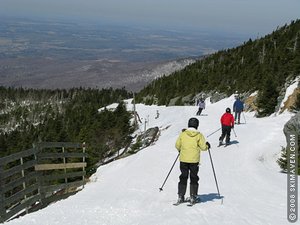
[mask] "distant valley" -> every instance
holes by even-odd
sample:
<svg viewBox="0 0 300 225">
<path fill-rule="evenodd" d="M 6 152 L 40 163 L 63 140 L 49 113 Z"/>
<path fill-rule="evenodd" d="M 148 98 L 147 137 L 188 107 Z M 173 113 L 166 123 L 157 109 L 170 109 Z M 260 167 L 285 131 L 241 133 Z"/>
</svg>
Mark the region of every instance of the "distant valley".
<svg viewBox="0 0 300 225">
<path fill-rule="evenodd" d="M 0 86 L 5 86 L 41 88 L 48 88 L 95 87 L 99 88 L 108 87 L 125 87 L 129 90 L 137 91 L 155 78 L 163 75 L 167 75 L 186 66 L 202 56 L 208 54 L 237 45 L 244 41 L 244 37 L 233 37 L 229 35 L 220 35 L 207 32 L 195 32 L 141 28 L 133 28 L 129 26 L 125 26 L 48 21 L 44 21 L 4 18 L 0 25 Z"/>
</svg>

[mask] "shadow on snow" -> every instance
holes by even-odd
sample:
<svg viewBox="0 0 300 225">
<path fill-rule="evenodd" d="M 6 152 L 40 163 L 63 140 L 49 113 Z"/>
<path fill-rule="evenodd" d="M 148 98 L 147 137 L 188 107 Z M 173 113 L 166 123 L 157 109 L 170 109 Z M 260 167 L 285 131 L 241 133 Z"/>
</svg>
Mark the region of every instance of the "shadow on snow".
<svg viewBox="0 0 300 225">
<path fill-rule="evenodd" d="M 225 198 L 223 197 L 225 196 L 219 196 L 218 193 L 211 193 L 207 194 L 202 194 L 197 196 L 200 198 L 201 203 L 203 203 L 216 200 L 221 199 Z"/>
</svg>

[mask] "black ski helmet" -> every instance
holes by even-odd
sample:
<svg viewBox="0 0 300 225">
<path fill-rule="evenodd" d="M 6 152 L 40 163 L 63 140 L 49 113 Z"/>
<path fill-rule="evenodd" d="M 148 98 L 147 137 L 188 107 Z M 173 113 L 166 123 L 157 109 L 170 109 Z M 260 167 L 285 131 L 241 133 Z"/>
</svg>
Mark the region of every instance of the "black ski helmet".
<svg viewBox="0 0 300 225">
<path fill-rule="evenodd" d="M 198 129 L 199 124 L 199 120 L 196 118 L 190 118 L 188 122 L 188 127 L 192 127 L 196 129 Z"/>
<path fill-rule="evenodd" d="M 226 108 L 226 113 L 231 113 L 231 109 L 230 108 Z"/>
</svg>

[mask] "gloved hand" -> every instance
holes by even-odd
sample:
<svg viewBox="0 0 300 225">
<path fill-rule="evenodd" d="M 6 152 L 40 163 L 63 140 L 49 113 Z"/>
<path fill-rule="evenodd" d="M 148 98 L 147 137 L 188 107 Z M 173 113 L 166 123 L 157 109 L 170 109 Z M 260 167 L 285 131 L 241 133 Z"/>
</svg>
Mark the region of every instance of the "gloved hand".
<svg viewBox="0 0 300 225">
<path fill-rule="evenodd" d="M 234 129 L 234 126 L 231 126 L 231 129 Z"/>
<path fill-rule="evenodd" d="M 206 142 L 206 145 L 209 150 L 211 147 L 210 143 L 208 142 Z"/>
</svg>

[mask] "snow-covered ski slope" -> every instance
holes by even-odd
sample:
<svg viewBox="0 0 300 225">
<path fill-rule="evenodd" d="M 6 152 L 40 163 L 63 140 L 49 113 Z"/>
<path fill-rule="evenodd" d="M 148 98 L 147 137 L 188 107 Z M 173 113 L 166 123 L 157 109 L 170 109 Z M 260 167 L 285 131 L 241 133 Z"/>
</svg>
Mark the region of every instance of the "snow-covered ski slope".
<svg viewBox="0 0 300 225">
<path fill-rule="evenodd" d="M 287 205 L 286 194 L 286 175 L 281 173 L 276 161 L 280 154 L 281 147 L 286 145 L 283 129 L 284 124 L 289 120 L 292 114 L 286 112 L 280 115 L 263 118 L 255 118 L 253 113 L 245 113 L 246 124 L 243 115 L 241 119 L 242 125 L 235 125 L 236 138 L 232 131 L 231 139 L 235 143 L 229 146 L 216 148 L 221 130 L 206 139 L 212 144 L 211 152 L 222 198 L 218 199 L 216 187 L 208 152 L 202 152 L 201 158 L 199 194 L 203 202 L 192 207 L 188 207 L 184 204 L 177 206 L 172 205 L 177 199 L 177 186 L 179 173 L 179 163 L 177 162 L 161 193 L 159 190 L 178 153 L 174 146 L 176 140 L 182 128 L 186 128 L 188 119 L 194 116 L 197 110 L 196 106 L 176 106 L 172 107 L 158 106 L 146 106 L 138 103 L 137 110 L 142 120 L 148 119 L 147 128 L 157 126 L 161 129 L 161 136 L 155 144 L 131 156 L 100 167 L 83 190 L 74 196 L 51 205 L 44 209 L 6 223 L 8 225 L 20 224 L 25 225 L 168 225 L 251 225 L 280 225 L 289 224 L 286 218 Z M 226 107 L 232 107 L 234 96 L 213 104 L 208 103 L 203 113 L 209 116 L 198 116 L 200 123 L 199 130 L 206 136 L 220 128 L 219 120 Z M 158 109 L 160 118 L 155 119 Z M 143 123 L 140 130 L 144 129 Z"/>
</svg>

